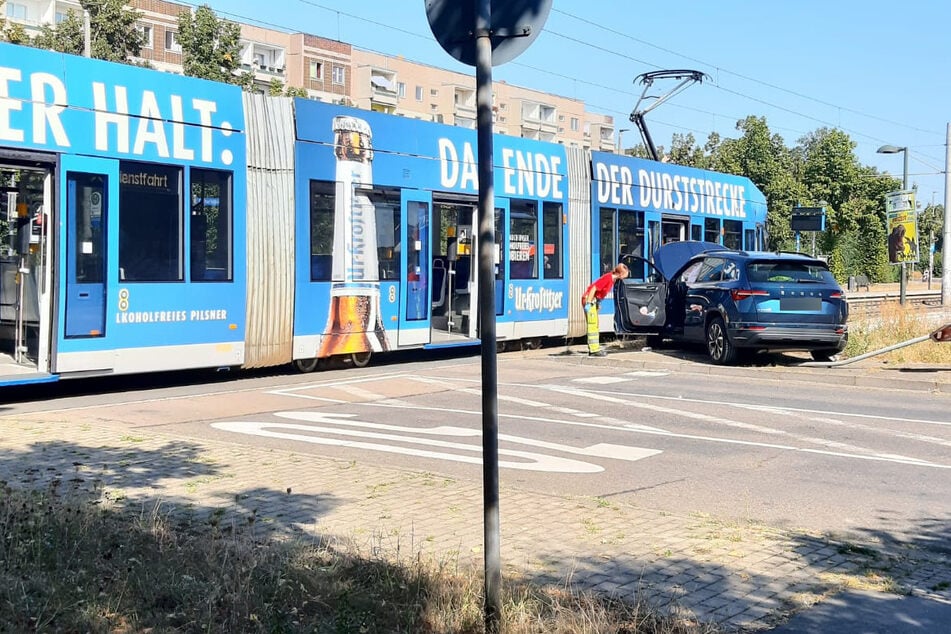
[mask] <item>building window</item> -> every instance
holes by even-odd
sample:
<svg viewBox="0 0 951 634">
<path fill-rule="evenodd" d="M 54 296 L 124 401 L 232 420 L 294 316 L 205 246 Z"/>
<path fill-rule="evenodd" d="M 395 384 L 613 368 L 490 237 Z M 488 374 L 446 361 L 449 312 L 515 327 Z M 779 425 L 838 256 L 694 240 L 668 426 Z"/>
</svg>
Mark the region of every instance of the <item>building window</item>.
<svg viewBox="0 0 951 634">
<path fill-rule="evenodd" d="M 431 97 L 438 97 L 439 92 L 438 89 L 430 89 L 430 93 Z"/>
<path fill-rule="evenodd" d="M 182 213 L 181 168 L 172 166 L 122 161 L 120 165 L 119 206 L 119 258 L 120 280 L 156 282 L 163 281 L 179 281 L 183 280 L 182 259 Z"/>
<path fill-rule="evenodd" d="M 6 16 L 14 20 L 26 21 L 28 17 L 28 10 L 26 5 L 8 2 L 6 6 Z"/>
<path fill-rule="evenodd" d="M 309 64 L 309 75 L 310 79 L 318 81 L 322 80 L 322 65 L 320 62 L 311 60 Z"/>
<path fill-rule="evenodd" d="M 570 127 L 571 131 L 577 132 L 579 129 L 579 119 L 574 117 L 572 117 L 570 121 Z"/>
<path fill-rule="evenodd" d="M 153 28 L 151 25 L 136 25 L 142 37 L 142 48 L 153 48 L 153 41 L 154 37 Z"/>
<path fill-rule="evenodd" d="M 165 31 L 165 49 L 168 51 L 177 52 L 181 52 L 181 46 L 177 38 L 177 32 L 169 30 Z"/>
<path fill-rule="evenodd" d="M 265 54 L 261 53 L 255 53 L 253 57 L 254 57 L 254 63 L 260 68 L 264 68 L 267 66 Z"/>
<path fill-rule="evenodd" d="M 335 84 L 341 85 L 345 84 L 345 68 L 342 66 L 334 66 L 332 70 L 332 82 Z"/>
<path fill-rule="evenodd" d="M 192 281 L 229 281 L 233 280 L 232 257 L 232 174 L 228 172 L 194 168 L 190 170 L 191 209 L 190 216 L 190 269 Z"/>
<path fill-rule="evenodd" d="M 403 82 L 397 82 L 397 92 L 399 98 L 406 98 L 406 84 Z"/>
<path fill-rule="evenodd" d="M 415 97 L 417 101 L 422 101 L 423 99 L 423 87 L 421 86 L 416 86 L 415 91 Z"/>
<path fill-rule="evenodd" d="M 57 25 L 65 20 L 67 16 L 67 12 L 57 11 L 55 12 L 54 23 Z"/>
</svg>

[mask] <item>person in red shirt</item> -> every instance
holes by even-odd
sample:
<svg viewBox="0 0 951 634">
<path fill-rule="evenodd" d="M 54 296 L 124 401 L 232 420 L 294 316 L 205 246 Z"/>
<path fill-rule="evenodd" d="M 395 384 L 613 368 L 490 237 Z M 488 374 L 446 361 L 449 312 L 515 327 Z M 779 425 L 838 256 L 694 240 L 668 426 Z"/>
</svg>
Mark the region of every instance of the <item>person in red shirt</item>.
<svg viewBox="0 0 951 634">
<path fill-rule="evenodd" d="M 629 273 L 628 266 L 619 263 L 613 270 L 603 275 L 589 285 L 582 297 L 582 301 L 586 315 L 587 329 L 587 342 L 589 356 L 606 356 L 606 352 L 600 347 L 600 335 L 598 310 L 601 302 L 612 290 L 616 281 L 628 277 Z"/>
</svg>

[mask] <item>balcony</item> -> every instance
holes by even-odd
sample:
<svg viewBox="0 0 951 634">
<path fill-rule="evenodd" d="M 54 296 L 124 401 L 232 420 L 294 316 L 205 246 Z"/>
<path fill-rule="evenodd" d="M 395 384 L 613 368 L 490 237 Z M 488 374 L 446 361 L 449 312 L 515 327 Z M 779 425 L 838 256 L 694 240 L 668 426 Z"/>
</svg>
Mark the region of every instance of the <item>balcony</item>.
<svg viewBox="0 0 951 634">
<path fill-rule="evenodd" d="M 457 119 L 475 119 L 477 111 L 476 91 L 472 89 L 457 87 L 454 90 L 454 115 Z"/>
<path fill-rule="evenodd" d="M 396 86 L 396 78 L 395 73 L 387 74 L 376 72 L 372 72 L 370 78 L 370 94 L 371 104 L 377 104 L 383 106 L 395 107 L 398 102 L 398 92 Z"/>
</svg>

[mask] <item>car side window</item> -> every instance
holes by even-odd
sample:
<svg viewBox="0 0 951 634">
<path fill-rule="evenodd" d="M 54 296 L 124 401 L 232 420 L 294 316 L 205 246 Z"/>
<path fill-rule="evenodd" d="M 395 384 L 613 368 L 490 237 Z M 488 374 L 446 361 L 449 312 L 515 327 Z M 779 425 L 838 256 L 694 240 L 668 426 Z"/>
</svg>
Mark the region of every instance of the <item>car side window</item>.
<svg viewBox="0 0 951 634">
<path fill-rule="evenodd" d="M 678 277 L 677 281 L 686 284 L 691 284 L 695 281 L 703 263 L 702 261 L 698 261 L 685 268 Z"/>
<path fill-rule="evenodd" d="M 725 263 L 724 260 L 717 258 L 707 258 L 696 280 L 697 283 L 706 283 L 720 281 L 722 276 Z"/>
<path fill-rule="evenodd" d="M 735 262 L 731 261 L 727 261 L 724 266 L 723 271 L 723 281 L 734 281 L 739 279 L 739 270 Z"/>
</svg>

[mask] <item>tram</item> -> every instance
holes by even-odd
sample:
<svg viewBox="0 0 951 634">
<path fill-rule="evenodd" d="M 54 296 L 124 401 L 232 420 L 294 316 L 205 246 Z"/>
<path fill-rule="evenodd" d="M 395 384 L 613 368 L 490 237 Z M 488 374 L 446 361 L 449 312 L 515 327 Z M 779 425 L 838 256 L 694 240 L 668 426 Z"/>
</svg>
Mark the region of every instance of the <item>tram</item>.
<svg viewBox="0 0 951 634">
<path fill-rule="evenodd" d="M 0 43 L 0 376 L 0 386 L 83 377 L 195 368 L 254 368 L 294 363 L 302 371 L 315 370 L 323 359 L 344 357 L 359 366 L 383 351 L 478 344 L 477 142 L 474 130 L 300 99 L 247 94 L 230 85 Z M 546 338 L 580 337 L 586 327 L 579 297 L 592 278 L 628 255 L 647 257 L 666 241 L 701 238 L 735 248 L 758 249 L 765 245 L 766 200 L 749 179 L 498 134 L 494 137 L 496 330 L 499 345 L 537 345 Z M 601 308 L 604 330 L 612 329 L 611 302 Z"/>
</svg>

